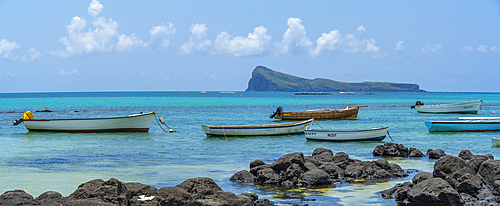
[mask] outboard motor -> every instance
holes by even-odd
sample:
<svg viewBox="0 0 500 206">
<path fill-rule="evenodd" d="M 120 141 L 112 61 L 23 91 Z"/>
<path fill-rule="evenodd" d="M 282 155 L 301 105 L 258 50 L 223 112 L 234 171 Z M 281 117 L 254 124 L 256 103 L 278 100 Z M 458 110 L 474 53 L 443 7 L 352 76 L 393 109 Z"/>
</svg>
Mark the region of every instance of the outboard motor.
<svg viewBox="0 0 500 206">
<path fill-rule="evenodd" d="M 279 106 L 276 111 L 272 112 L 274 113 L 270 116 L 270 118 L 274 118 L 276 115 L 280 116 L 283 110 L 281 106 Z"/>
<path fill-rule="evenodd" d="M 23 119 L 21 117 L 19 120 L 15 120 L 13 121 L 13 125 L 17 125 L 21 123 L 22 121 L 23 123 Z"/>
<path fill-rule="evenodd" d="M 13 125 L 17 125 L 24 121 L 26 119 L 34 119 L 34 115 L 29 111 L 26 111 L 22 117 L 18 120 L 15 120 L 13 121 Z"/>
<path fill-rule="evenodd" d="M 416 106 L 424 105 L 424 102 L 418 101 L 414 104 L 416 105 L 413 105 L 412 104 L 411 109 L 414 109 L 415 107 Z"/>
</svg>

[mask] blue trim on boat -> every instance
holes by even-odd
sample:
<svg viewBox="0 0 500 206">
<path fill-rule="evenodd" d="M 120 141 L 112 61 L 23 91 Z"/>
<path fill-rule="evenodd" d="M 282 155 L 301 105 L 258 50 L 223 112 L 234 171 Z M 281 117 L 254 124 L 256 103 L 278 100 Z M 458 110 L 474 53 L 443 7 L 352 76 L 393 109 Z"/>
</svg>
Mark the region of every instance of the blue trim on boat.
<svg viewBox="0 0 500 206">
<path fill-rule="evenodd" d="M 322 139 L 308 138 L 306 137 L 307 140 L 322 141 L 339 142 L 345 142 L 362 141 L 383 141 L 381 140 L 385 139 L 386 135 L 383 136 L 370 138 L 365 139 L 349 140 L 343 140 L 327 139 Z"/>
<path fill-rule="evenodd" d="M 285 125 L 284 127 L 283 125 L 275 126 L 271 125 L 267 127 L 263 127 L 262 125 L 255 125 L 260 127 L 239 126 L 216 126 L 202 125 L 208 127 L 211 129 L 222 129 L 226 130 L 231 129 L 263 129 L 278 128 L 295 127 L 302 125 L 309 124 L 313 121 L 306 121 L 306 122 L 299 124 Z"/>
<path fill-rule="evenodd" d="M 425 125 L 429 131 L 430 132 L 471 132 L 494 131 L 500 131 L 500 122 L 484 122 L 478 121 L 474 122 L 464 121 L 445 121 L 433 122 L 427 121 L 426 120 Z"/>
<path fill-rule="evenodd" d="M 469 111 L 450 112 L 430 112 L 416 111 L 420 113 L 425 113 L 440 114 L 476 114 L 479 112 L 476 110 L 471 110 Z"/>
<path fill-rule="evenodd" d="M 335 130 L 319 129 L 305 129 L 305 131 L 316 132 L 359 132 L 370 131 L 374 131 L 379 130 L 386 129 L 389 127 L 382 127 L 378 128 L 365 129 L 353 130 Z"/>
<path fill-rule="evenodd" d="M 268 136 L 276 136 L 293 135 L 302 135 L 304 134 L 303 130 L 302 132 L 291 133 L 273 134 L 268 134 L 262 135 L 264 134 L 250 135 L 223 135 L 207 134 L 207 137 L 226 137 L 224 136 L 231 137 L 255 137 L 259 136 L 263 137 Z"/>
</svg>

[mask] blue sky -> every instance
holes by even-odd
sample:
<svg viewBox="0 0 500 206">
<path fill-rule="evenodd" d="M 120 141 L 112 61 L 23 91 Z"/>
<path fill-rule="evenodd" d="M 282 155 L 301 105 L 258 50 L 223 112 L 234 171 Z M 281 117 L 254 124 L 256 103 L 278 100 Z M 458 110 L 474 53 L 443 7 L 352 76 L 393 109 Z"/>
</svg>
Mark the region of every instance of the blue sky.
<svg viewBox="0 0 500 206">
<path fill-rule="evenodd" d="M 310 79 L 321 77 L 344 82 L 383 82 L 416 83 L 426 91 L 498 92 L 500 87 L 500 1 L 253 1 L 72 1 L 0 0 L 0 92 L 132 91 L 242 91 L 246 89 L 253 69 L 260 64 L 274 70 Z"/>
</svg>

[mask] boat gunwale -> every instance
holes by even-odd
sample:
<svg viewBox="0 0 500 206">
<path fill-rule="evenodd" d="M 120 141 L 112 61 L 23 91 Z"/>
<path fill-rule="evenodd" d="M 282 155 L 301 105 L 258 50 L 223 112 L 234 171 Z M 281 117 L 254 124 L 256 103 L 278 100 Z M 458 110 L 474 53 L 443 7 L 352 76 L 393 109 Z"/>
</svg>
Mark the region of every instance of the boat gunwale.
<svg viewBox="0 0 500 206">
<path fill-rule="evenodd" d="M 118 117 L 97 118 L 81 118 L 63 119 L 23 119 L 23 121 L 31 121 L 35 122 L 40 121 L 72 121 L 91 120 L 107 120 L 116 119 L 131 118 L 140 117 L 149 115 L 156 114 L 156 112 L 147 112 L 149 113 L 135 114 L 126 116 Z"/>
<path fill-rule="evenodd" d="M 374 131 L 386 129 L 389 127 L 381 127 L 379 128 L 364 129 L 356 130 L 335 130 L 319 129 L 305 129 L 304 132 L 336 132 L 361 132 L 370 131 Z"/>
<path fill-rule="evenodd" d="M 331 108 L 321 109 L 310 110 L 300 111 L 283 111 L 281 112 L 282 114 L 287 113 L 295 113 L 293 114 L 300 113 L 323 113 L 340 112 L 349 111 L 359 109 L 359 107 L 367 107 L 367 105 L 361 105 L 359 106 L 347 106 L 346 108 L 336 109 L 329 109 Z"/>
<path fill-rule="evenodd" d="M 31 132 L 45 132 L 72 133 L 93 133 L 112 132 L 142 132 L 146 133 L 149 132 L 149 128 L 114 128 L 110 129 L 97 129 L 77 130 L 67 130 L 47 129 L 28 129 L 30 133 Z"/>
<path fill-rule="evenodd" d="M 464 120 L 495 120 L 500 119 L 500 117 L 459 117 L 459 119 Z"/>
<path fill-rule="evenodd" d="M 432 124 L 500 124 L 500 121 L 489 122 L 481 121 L 426 121 Z"/>
<path fill-rule="evenodd" d="M 315 119 L 310 119 L 302 121 L 298 122 L 294 122 L 281 124 L 274 124 L 254 125 L 230 125 L 226 126 L 208 125 L 202 125 L 202 127 L 208 127 L 211 129 L 256 129 L 273 128 L 277 128 L 290 127 L 299 126 L 305 124 L 311 123 Z"/>
<path fill-rule="evenodd" d="M 476 104 L 478 102 L 482 102 L 481 98 L 480 100 L 476 100 L 464 102 L 454 103 L 437 104 L 427 105 L 418 105 L 416 106 L 421 106 L 418 108 L 423 108 L 421 107 L 427 108 L 439 107 L 448 106 L 458 106 L 462 104 Z"/>
<path fill-rule="evenodd" d="M 305 133 L 303 132 L 295 132 L 293 133 L 288 133 L 270 134 L 258 134 L 252 135 L 254 134 L 245 135 L 241 135 L 225 134 L 206 134 L 208 138 L 209 137 L 251 137 L 268 136 L 276 136 L 293 135 L 302 135 Z"/>
</svg>

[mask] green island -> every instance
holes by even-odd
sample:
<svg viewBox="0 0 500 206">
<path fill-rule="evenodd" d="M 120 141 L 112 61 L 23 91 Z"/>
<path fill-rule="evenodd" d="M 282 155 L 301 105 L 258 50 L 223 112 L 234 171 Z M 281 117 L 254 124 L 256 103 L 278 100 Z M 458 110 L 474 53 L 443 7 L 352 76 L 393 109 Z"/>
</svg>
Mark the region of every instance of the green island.
<svg viewBox="0 0 500 206">
<path fill-rule="evenodd" d="M 258 66 L 253 70 L 251 79 L 249 80 L 248 87 L 245 91 L 265 91 L 288 92 L 424 92 L 424 90 L 419 89 L 419 85 L 417 84 L 382 82 L 372 82 L 350 83 L 336 81 L 323 78 L 307 79 L 275 71 L 263 66 Z"/>
</svg>

